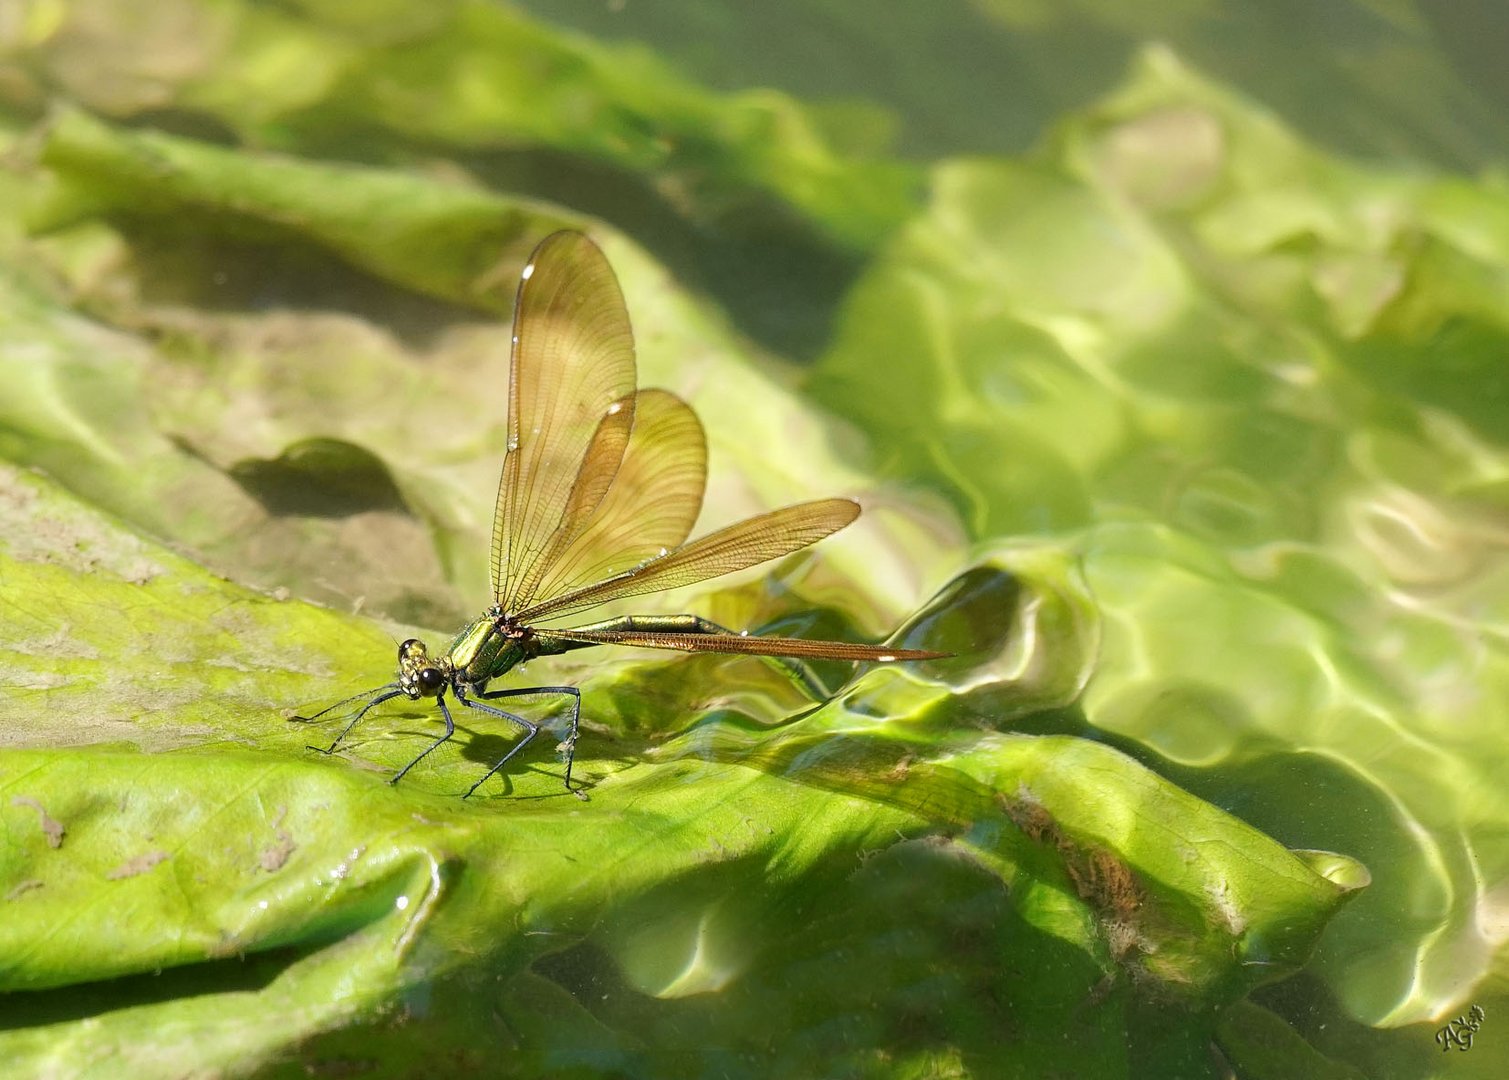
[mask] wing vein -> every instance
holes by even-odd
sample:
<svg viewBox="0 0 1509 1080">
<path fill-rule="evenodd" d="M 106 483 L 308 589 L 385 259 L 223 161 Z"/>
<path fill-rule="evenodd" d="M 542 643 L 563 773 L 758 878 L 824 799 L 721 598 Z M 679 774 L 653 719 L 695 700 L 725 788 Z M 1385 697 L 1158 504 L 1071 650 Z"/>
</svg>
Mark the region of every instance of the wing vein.
<svg viewBox="0 0 1509 1080">
<path fill-rule="evenodd" d="M 536 631 L 540 638 L 591 644 L 609 644 L 670 650 L 675 651 L 877 662 L 889 663 L 944 658 L 947 653 L 844 642 L 755 636 L 647 631 L 593 631 L 564 629 Z"/>
<path fill-rule="evenodd" d="M 741 521 L 617 575 L 570 591 L 517 612 L 515 617 L 526 623 L 566 615 L 621 598 L 685 586 L 771 560 L 808 546 L 849 524 L 859 514 L 859 504 L 847 499 L 835 498 L 797 504 Z"/>
</svg>

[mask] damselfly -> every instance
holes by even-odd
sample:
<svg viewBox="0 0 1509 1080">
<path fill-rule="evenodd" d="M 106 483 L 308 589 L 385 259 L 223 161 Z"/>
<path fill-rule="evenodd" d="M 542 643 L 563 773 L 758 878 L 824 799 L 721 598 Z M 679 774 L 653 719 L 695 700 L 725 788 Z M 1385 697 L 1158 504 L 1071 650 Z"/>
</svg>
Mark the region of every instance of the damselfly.
<svg viewBox="0 0 1509 1080">
<path fill-rule="evenodd" d="M 851 499 L 823 499 L 771 511 L 685 543 L 702 503 L 706 477 L 706 446 L 702 428 L 691 407 L 666 390 L 637 389 L 634 345 L 626 305 L 612 269 L 598 247 L 580 232 L 562 231 L 541 241 L 523 270 L 514 313 L 507 442 L 495 512 L 491 558 L 492 606 L 461 630 L 440 656 L 414 638 L 399 645 L 397 679 L 297 720 L 308 722 L 361 698 L 367 698 L 329 748 L 310 747 L 329 755 L 372 708 L 395 697 L 434 698 L 446 730 L 390 780 L 394 783 L 455 733 L 447 692 L 468 709 L 516 724 L 525 734 L 467 791 L 468 796 L 530 743 L 541 725 L 492 703 L 514 697 L 556 694 L 570 697 L 565 782 L 569 791 L 580 712 L 580 690 L 568 685 L 488 690 L 488 683 L 531 658 L 607 644 L 683 651 L 887 663 L 938 658 L 944 653 L 840 642 L 736 634 L 695 615 L 630 615 L 567 628 L 546 625 L 610 601 L 690 585 L 774 559 L 808 546 L 852 522 L 861 510 Z"/>
</svg>

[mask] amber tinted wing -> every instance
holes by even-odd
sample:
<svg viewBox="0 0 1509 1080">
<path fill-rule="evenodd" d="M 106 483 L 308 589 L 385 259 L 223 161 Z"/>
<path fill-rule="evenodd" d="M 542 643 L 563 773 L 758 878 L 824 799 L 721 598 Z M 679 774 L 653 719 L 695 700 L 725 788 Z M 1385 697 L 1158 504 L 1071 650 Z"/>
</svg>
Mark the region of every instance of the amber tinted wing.
<svg viewBox="0 0 1509 1080">
<path fill-rule="evenodd" d="M 636 397 L 633 430 L 612 486 L 581 533 L 552 559 L 534 595 L 536 605 L 588 583 L 600 581 L 672 551 L 684 542 L 700 511 L 706 480 L 706 444 L 702 428 L 692 408 L 665 390 L 640 390 Z"/>
<path fill-rule="evenodd" d="M 596 244 L 577 232 L 557 232 L 540 243 L 525 269 L 516 304 L 511 356 L 508 437 L 494 523 L 492 573 L 495 598 L 508 611 L 528 605 L 551 563 L 589 523 L 619 468 L 632 428 L 635 380 L 633 339 L 624 300 L 611 268 Z"/>
<path fill-rule="evenodd" d="M 549 591 L 544 584 L 566 552 L 572 549 L 591 523 L 621 469 L 636 421 L 637 394 L 633 400 L 626 399 L 611 406 L 598 425 L 567 498 L 560 523 L 552 533 L 542 553 L 531 561 L 526 571 L 515 579 L 509 598 L 511 604 L 516 606 L 544 599 L 563 590 L 558 588 Z"/>
<path fill-rule="evenodd" d="M 735 635 L 639 631 L 577 631 L 565 630 L 536 630 L 537 637 L 546 642 L 552 639 L 595 644 L 609 644 L 681 651 L 858 661 L 893 662 L 938 659 L 952 654 L 830 641 Z"/>
<path fill-rule="evenodd" d="M 620 598 L 685 586 L 752 566 L 790 553 L 818 541 L 853 521 L 860 512 L 859 504 L 847 499 L 826 499 L 786 507 L 739 522 L 614 577 L 579 588 L 515 613 L 518 620 L 525 623 L 571 614 Z"/>
</svg>

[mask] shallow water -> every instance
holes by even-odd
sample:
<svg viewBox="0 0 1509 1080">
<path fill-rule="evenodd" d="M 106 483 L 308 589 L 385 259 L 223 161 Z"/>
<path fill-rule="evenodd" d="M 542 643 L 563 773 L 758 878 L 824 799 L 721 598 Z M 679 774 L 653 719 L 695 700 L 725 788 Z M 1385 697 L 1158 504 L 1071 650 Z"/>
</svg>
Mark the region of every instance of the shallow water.
<svg viewBox="0 0 1509 1080">
<path fill-rule="evenodd" d="M 122 1075 L 215 1069 L 278 1076 L 282 1061 L 407 1077 L 439 1062 L 480 1075 L 1501 1075 L 1506 887 L 1503 710 L 1509 226 L 1496 14 L 1403 5 L 1052 5 L 994 0 L 865 13 L 844 4 L 403 4 L 364 5 L 35 5 L 0 25 L 0 410 L 4 690 L 0 962 L 10 1054 L 86 1071 L 167 1024 L 191 1037 L 125 1056 Z M 380 781 L 434 734 L 434 711 L 412 706 L 363 721 L 347 760 L 313 759 L 279 712 L 390 679 L 394 638 L 441 640 L 489 603 L 487 558 L 506 407 L 507 317 L 517 273 L 535 240 L 561 225 L 588 228 L 618 270 L 636 332 L 640 383 L 680 393 L 708 426 L 711 480 L 697 533 L 777 504 L 842 493 L 865 503 L 862 522 L 773 571 L 638 605 L 770 632 L 898 642 L 959 657 L 905 671 L 820 668 L 821 696 L 755 659 L 582 654 L 531 663 L 526 678 L 582 685 L 587 805 L 565 797 L 545 747 L 478 806 L 455 800 L 513 735 L 477 722 L 395 790 Z"/>
</svg>

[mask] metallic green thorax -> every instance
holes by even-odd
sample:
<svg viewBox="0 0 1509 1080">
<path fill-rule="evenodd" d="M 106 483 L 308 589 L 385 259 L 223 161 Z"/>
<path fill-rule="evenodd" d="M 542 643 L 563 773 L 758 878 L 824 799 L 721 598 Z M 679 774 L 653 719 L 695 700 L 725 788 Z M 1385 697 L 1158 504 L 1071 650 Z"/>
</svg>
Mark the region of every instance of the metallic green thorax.
<svg viewBox="0 0 1509 1080">
<path fill-rule="evenodd" d="M 509 621 L 494 610 L 490 610 L 463 628 L 448 646 L 445 657 L 457 678 L 474 686 L 505 673 L 534 653 L 528 646 L 528 632 L 510 625 Z"/>
<path fill-rule="evenodd" d="M 508 657 L 510 641 L 499 629 L 497 620 L 486 614 L 473 621 L 460 631 L 447 648 L 445 656 L 457 676 L 469 683 L 476 683 L 497 674 L 502 674 L 517 663 L 519 657 Z"/>
<path fill-rule="evenodd" d="M 551 639 L 548 634 L 538 635 L 529 628 L 520 626 L 495 607 L 490 609 L 461 630 L 448 646 L 442 663 L 457 680 L 472 685 L 479 685 L 504 674 L 520 663 L 537 656 L 557 654 L 584 646 Z"/>
</svg>

